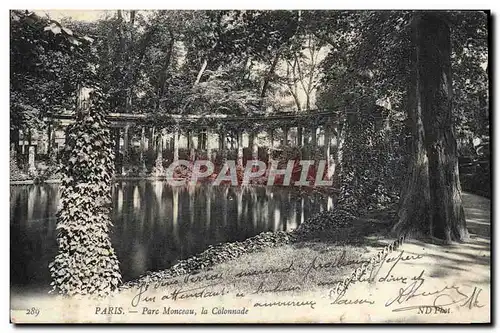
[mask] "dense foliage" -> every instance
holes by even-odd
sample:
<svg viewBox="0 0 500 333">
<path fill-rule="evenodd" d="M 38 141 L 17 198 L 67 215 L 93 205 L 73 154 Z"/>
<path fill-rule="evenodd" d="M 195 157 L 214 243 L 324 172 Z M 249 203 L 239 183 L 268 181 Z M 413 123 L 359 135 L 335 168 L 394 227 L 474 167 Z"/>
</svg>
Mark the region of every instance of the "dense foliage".
<svg viewBox="0 0 500 333">
<path fill-rule="evenodd" d="M 10 100 L 11 130 L 25 129 L 32 130 L 45 126 L 44 117 L 61 109 L 74 107 L 77 85 L 84 82 L 92 68 L 87 65 L 92 55 L 90 47 L 91 38 L 79 36 L 71 30 L 52 20 L 38 16 L 31 12 L 11 11 L 10 50 Z"/>
</svg>

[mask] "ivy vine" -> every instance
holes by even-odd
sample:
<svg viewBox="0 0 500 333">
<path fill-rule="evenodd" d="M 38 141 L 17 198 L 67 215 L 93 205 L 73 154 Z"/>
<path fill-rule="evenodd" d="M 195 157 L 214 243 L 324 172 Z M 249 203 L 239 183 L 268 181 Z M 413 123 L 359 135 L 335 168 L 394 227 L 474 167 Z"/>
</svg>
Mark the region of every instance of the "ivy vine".
<svg viewBox="0 0 500 333">
<path fill-rule="evenodd" d="M 57 232 L 58 253 L 49 266 L 52 279 L 52 291 L 66 296 L 90 294 L 100 296 L 105 296 L 117 288 L 121 282 L 121 276 L 118 259 L 110 241 L 109 232 L 112 225 L 110 217 L 111 203 L 111 179 L 113 172 L 114 153 L 111 144 L 110 133 L 103 106 L 103 96 L 98 92 L 93 92 L 91 98 L 92 104 L 88 112 L 82 112 L 77 115 L 76 122 L 68 127 L 67 140 L 64 156 L 66 162 L 62 168 L 61 207 L 57 215 Z"/>
</svg>

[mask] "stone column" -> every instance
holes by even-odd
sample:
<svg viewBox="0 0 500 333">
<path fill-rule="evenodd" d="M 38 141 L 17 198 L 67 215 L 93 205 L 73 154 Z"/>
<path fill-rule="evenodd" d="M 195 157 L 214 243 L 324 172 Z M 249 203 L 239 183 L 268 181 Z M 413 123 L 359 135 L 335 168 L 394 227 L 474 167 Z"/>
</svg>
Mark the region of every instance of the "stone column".
<svg viewBox="0 0 500 333">
<path fill-rule="evenodd" d="M 330 143 L 331 139 L 330 128 L 328 125 L 324 125 L 324 143 L 325 157 L 327 161 L 327 166 L 329 165 L 330 155 L 331 150 L 330 149 Z"/>
<path fill-rule="evenodd" d="M 141 171 L 142 175 L 145 175 L 147 172 L 147 170 L 145 162 L 146 142 L 145 132 L 145 128 L 143 126 L 141 129 L 140 154 Z"/>
<path fill-rule="evenodd" d="M 272 153 L 274 146 L 274 129 L 270 129 L 268 133 L 269 135 L 269 140 L 270 142 L 269 146 L 267 150 L 268 158 L 268 163 L 270 164 L 272 161 Z"/>
<path fill-rule="evenodd" d="M 114 143 L 115 163 L 115 173 L 119 173 L 121 168 L 120 157 L 120 129 L 119 127 L 114 129 Z"/>
<path fill-rule="evenodd" d="M 286 146 L 288 143 L 288 135 L 289 130 L 288 126 L 284 126 L 286 127 L 283 127 L 283 133 L 284 131 L 283 138 L 283 146 Z"/>
<path fill-rule="evenodd" d="M 173 135 L 173 160 L 176 161 L 179 159 L 179 148 L 178 146 L 179 134 L 177 129 L 175 129 Z"/>
<path fill-rule="evenodd" d="M 162 156 L 163 154 L 163 150 L 165 150 L 166 144 L 166 131 L 163 127 L 158 133 L 159 137 L 158 146 L 159 146 L 158 148 L 159 154 L 160 152 Z"/>
<path fill-rule="evenodd" d="M 301 151 L 302 153 L 302 158 L 305 159 L 309 159 L 310 157 L 310 136 L 309 129 L 308 127 L 304 127 L 303 129 L 302 127 L 303 141 L 303 147 Z"/>
<path fill-rule="evenodd" d="M 153 170 L 153 173 L 157 176 L 161 176 L 164 174 L 163 163 L 163 130 L 157 132 L 156 143 L 157 157 L 155 161 L 155 166 Z"/>
<path fill-rule="evenodd" d="M 144 152 L 146 153 L 150 149 L 149 147 L 151 143 L 150 138 L 150 129 L 145 127 L 143 128 L 144 134 Z"/>
<path fill-rule="evenodd" d="M 25 131 L 23 130 L 19 130 L 20 135 L 20 139 L 22 136 L 22 141 L 20 150 L 23 155 L 25 154 Z"/>
<path fill-rule="evenodd" d="M 314 127 L 311 128 L 311 146 L 314 150 L 316 148 L 317 144 L 317 137 L 316 133 L 317 129 L 315 125 Z"/>
<path fill-rule="evenodd" d="M 47 125 L 47 155 L 50 156 L 52 148 L 52 141 L 51 143 L 52 137 L 52 126 L 49 122 Z"/>
<path fill-rule="evenodd" d="M 195 148 L 191 148 L 190 151 L 190 160 L 193 161 L 196 159 L 196 152 Z"/>
<path fill-rule="evenodd" d="M 252 141 L 251 145 L 252 153 L 252 160 L 258 160 L 258 147 L 257 140 L 255 140 L 255 136 L 252 132 Z"/>
<path fill-rule="evenodd" d="M 155 128 L 153 127 L 149 129 L 148 149 L 151 150 L 155 150 L 156 146 L 155 137 Z"/>
<path fill-rule="evenodd" d="M 330 162 L 330 156 L 331 152 L 330 145 L 330 137 L 331 139 L 330 132 L 330 128 L 327 124 L 323 125 L 324 135 L 324 154 L 326 162 L 326 165 L 327 177 L 330 178 L 330 167 L 331 169 Z"/>
<path fill-rule="evenodd" d="M 198 149 L 207 150 L 207 129 L 200 129 L 198 133 Z"/>
<path fill-rule="evenodd" d="M 194 146 L 193 135 L 192 130 L 189 130 L 187 134 L 188 148 L 190 151 L 190 160 L 193 161 L 194 161 L 195 157 L 195 150 Z"/>
<path fill-rule="evenodd" d="M 303 144 L 303 128 L 300 126 L 298 126 L 297 129 L 297 146 L 302 146 Z"/>
<path fill-rule="evenodd" d="M 238 148 L 237 155 L 237 165 L 243 166 L 243 143 L 242 136 L 243 138 L 242 132 L 238 132 L 237 135 L 237 150 Z"/>
<path fill-rule="evenodd" d="M 48 127 L 48 131 L 47 136 L 48 134 L 48 142 L 47 151 L 49 158 L 51 162 L 56 162 L 57 158 L 57 154 L 55 150 L 54 151 L 55 145 L 55 127 L 54 125 L 49 123 Z"/>
<path fill-rule="evenodd" d="M 169 140 L 166 134 L 165 129 L 162 132 L 162 146 L 164 150 L 167 149 L 168 149 L 169 145 Z"/>
<path fill-rule="evenodd" d="M 205 136 L 204 140 L 205 142 L 205 148 L 207 152 L 207 157 L 210 161 L 211 159 L 211 153 L 210 136 L 210 132 L 207 128 L 205 131 L 204 137 Z"/>
<path fill-rule="evenodd" d="M 327 173 L 328 179 L 332 178 L 335 171 L 335 160 L 331 155 L 331 146 L 332 130 L 330 126 L 331 125 L 325 125 L 325 153 L 327 164 Z M 330 210 L 329 206 L 326 210 Z"/>
<path fill-rule="evenodd" d="M 31 145 L 30 144 L 28 151 L 28 172 L 29 174 L 33 174 L 36 173 L 35 156 L 35 146 Z"/>
<path fill-rule="evenodd" d="M 205 130 L 204 128 L 202 139 L 203 137 L 203 149 L 207 150 L 208 152 L 209 138 L 209 131 L 207 127 Z"/>
<path fill-rule="evenodd" d="M 123 138 L 123 143 L 124 141 L 123 148 L 123 163 L 122 168 L 125 170 L 129 168 L 129 125 L 127 125 L 124 127 Z"/>
<path fill-rule="evenodd" d="M 10 138 L 13 143 L 15 148 L 16 154 L 18 154 L 20 150 L 19 149 L 20 134 L 20 130 L 18 129 L 12 129 L 10 132 L 11 137 Z"/>
<path fill-rule="evenodd" d="M 226 148 L 226 138 L 225 133 L 219 133 L 219 149 L 221 150 L 225 150 Z"/>
</svg>

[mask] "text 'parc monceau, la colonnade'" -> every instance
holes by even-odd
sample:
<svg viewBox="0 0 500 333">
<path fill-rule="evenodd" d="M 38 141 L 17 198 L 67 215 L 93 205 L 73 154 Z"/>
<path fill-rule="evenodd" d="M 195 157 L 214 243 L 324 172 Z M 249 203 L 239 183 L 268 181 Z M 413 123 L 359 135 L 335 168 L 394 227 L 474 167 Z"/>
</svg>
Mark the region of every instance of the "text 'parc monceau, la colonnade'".
<svg viewBox="0 0 500 333">
<path fill-rule="evenodd" d="M 323 148 L 321 152 L 328 164 L 331 156 L 332 139 L 336 143 L 336 135 L 337 129 L 336 114 L 330 111 L 302 111 L 295 112 L 243 117 L 220 115 L 162 115 L 122 113 L 109 113 L 108 117 L 116 156 L 121 156 L 121 161 L 117 163 L 117 173 L 126 173 L 133 146 L 140 154 L 139 159 L 142 166 L 142 172 L 146 173 L 145 153 L 152 150 L 156 153 L 156 165 L 161 165 L 163 160 L 175 161 L 179 160 L 179 149 L 187 149 L 189 156 L 189 160 L 195 160 L 197 153 L 203 152 L 208 160 L 215 160 L 218 153 L 225 153 L 229 150 L 237 150 L 237 163 L 243 165 L 243 148 L 251 149 L 252 159 L 257 160 L 259 146 L 264 148 L 269 159 L 273 158 L 271 152 L 279 147 L 279 145 L 304 147 L 303 151 L 307 158 L 314 158 L 313 152 L 319 147 Z M 74 121 L 74 115 L 69 112 L 51 116 L 52 127 L 51 131 L 58 127 L 63 128 Z M 165 149 L 171 152 L 169 157 L 163 156 Z M 161 172 L 160 168 L 156 168 L 156 173 Z"/>
</svg>

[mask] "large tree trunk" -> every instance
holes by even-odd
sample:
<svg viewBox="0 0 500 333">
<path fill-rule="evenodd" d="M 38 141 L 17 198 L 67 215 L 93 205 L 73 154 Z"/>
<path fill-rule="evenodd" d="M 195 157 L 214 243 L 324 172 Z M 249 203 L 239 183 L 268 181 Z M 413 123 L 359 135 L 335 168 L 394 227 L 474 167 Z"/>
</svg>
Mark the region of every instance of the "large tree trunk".
<svg viewBox="0 0 500 333">
<path fill-rule="evenodd" d="M 439 14 L 429 13 L 422 16 L 419 22 L 420 33 L 418 43 L 422 50 L 418 70 L 422 83 L 420 92 L 422 97 L 426 138 L 426 145 L 429 162 L 429 177 L 430 197 L 432 205 L 431 231 L 433 235 L 448 242 L 453 241 L 462 241 L 468 237 L 465 221 L 465 216 L 462 204 L 461 191 L 458 170 L 457 146 L 453 128 L 452 115 L 452 96 L 451 53 L 450 30 L 446 21 Z"/>
<path fill-rule="evenodd" d="M 269 84 L 276 69 L 280 56 L 280 50 L 278 50 L 276 54 L 269 70 L 264 78 L 263 85 L 261 91 L 260 98 L 261 96 L 261 100 L 260 102 L 262 108 L 264 100 L 266 96 L 267 91 L 269 86 Z"/>
<path fill-rule="evenodd" d="M 414 54 L 411 64 L 412 71 L 409 93 L 409 117 L 412 128 L 412 160 L 410 164 L 408 182 L 401 198 L 398 222 L 395 226 L 395 231 L 405 234 L 428 235 L 441 239 L 448 243 L 452 241 L 464 241 L 468 236 L 461 196 L 461 190 L 458 172 L 457 146 L 453 130 L 452 115 L 452 98 L 450 29 L 440 13 L 416 13 L 412 22 Z"/>
<path fill-rule="evenodd" d="M 127 64 L 128 67 L 122 82 L 127 85 L 126 89 L 127 93 L 126 98 L 126 109 L 129 110 L 132 106 L 133 101 L 132 88 L 136 83 L 138 78 L 141 65 L 146 55 L 147 48 L 148 48 L 157 30 L 157 26 L 153 24 L 143 36 L 141 40 L 137 45 L 137 49 L 135 51 L 134 48 L 135 44 L 130 44 L 133 45 L 129 48 L 127 53 L 132 53 L 137 55 L 136 57 L 128 61 Z"/>
<path fill-rule="evenodd" d="M 166 55 L 165 60 L 162 67 L 160 72 L 157 90 L 157 98 L 158 100 L 155 106 L 158 110 L 160 108 L 161 100 L 162 99 L 166 89 L 166 85 L 168 74 L 168 72 L 171 62 L 175 41 L 173 33 L 169 31 L 170 40 L 168 46 Z"/>
</svg>

